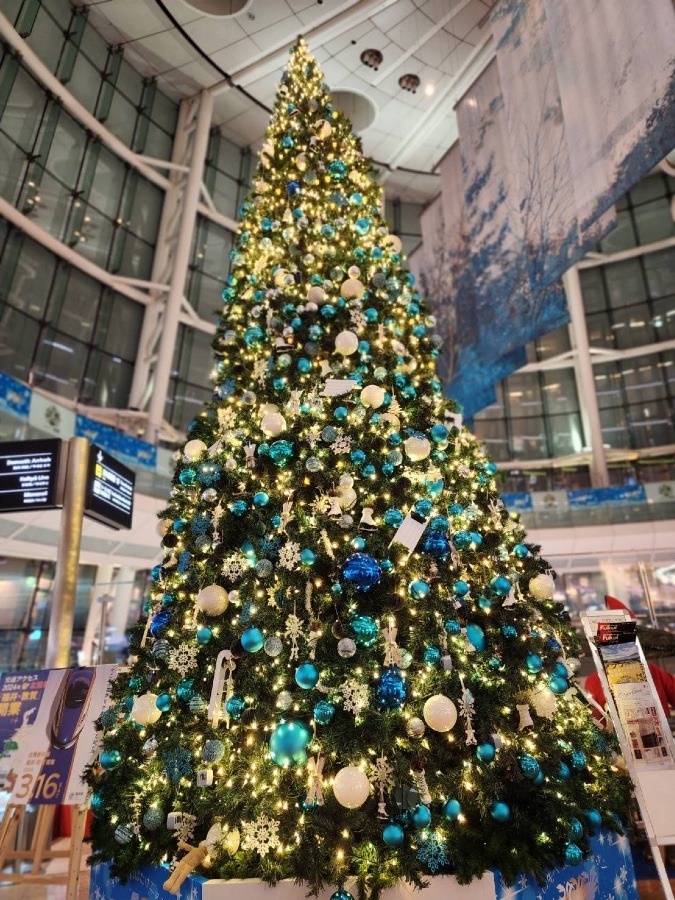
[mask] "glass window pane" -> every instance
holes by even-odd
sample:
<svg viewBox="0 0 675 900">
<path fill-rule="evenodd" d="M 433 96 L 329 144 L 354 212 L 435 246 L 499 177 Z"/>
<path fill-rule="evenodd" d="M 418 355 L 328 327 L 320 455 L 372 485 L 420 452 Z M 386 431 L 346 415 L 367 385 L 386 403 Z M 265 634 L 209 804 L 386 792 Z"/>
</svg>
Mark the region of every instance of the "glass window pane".
<svg viewBox="0 0 675 900">
<path fill-rule="evenodd" d="M 114 261 L 113 269 L 116 273 L 124 276 L 142 279 L 149 279 L 151 274 L 153 255 L 153 246 L 142 240 L 124 228 L 116 228 L 112 257 Z"/>
<path fill-rule="evenodd" d="M 46 101 L 45 93 L 39 85 L 23 68 L 19 67 L 0 123 L 2 130 L 20 147 L 27 152 L 32 150 L 35 139 L 42 117 Z M 5 77 L 12 78 L 12 69 L 10 64 L 5 64 L 0 71 L 0 80 Z"/>
<path fill-rule="evenodd" d="M 675 282 L 675 252 L 671 249 L 644 255 L 643 260 L 650 296 L 655 297 L 661 297 L 671 293 Z"/>
<path fill-rule="evenodd" d="M 181 353 L 180 364 L 180 374 L 186 381 L 204 388 L 210 388 L 210 374 L 213 368 L 214 356 L 211 344 L 213 339 L 212 335 L 189 328 L 185 332 Z"/>
<path fill-rule="evenodd" d="M 219 170 L 231 176 L 235 180 L 239 178 L 241 163 L 241 152 L 239 148 L 221 135 L 220 137 L 217 158 L 213 161 Z"/>
<path fill-rule="evenodd" d="M 101 80 L 100 72 L 87 58 L 81 51 L 77 56 L 70 79 L 67 83 L 68 90 L 91 112 L 95 111 Z"/>
<path fill-rule="evenodd" d="M 170 387 L 170 395 L 167 401 L 165 416 L 177 429 L 184 430 L 189 422 L 199 414 L 207 400 L 211 397 L 212 391 L 178 381 L 173 381 Z"/>
<path fill-rule="evenodd" d="M 197 248 L 195 263 L 207 273 L 220 281 L 224 281 L 229 271 L 230 260 L 229 255 L 233 241 L 233 236 L 231 232 L 208 221 L 204 228 L 200 229 L 199 244 Z"/>
<path fill-rule="evenodd" d="M 629 407 L 628 413 L 632 437 L 636 447 L 649 447 L 669 444 L 673 442 L 675 432 L 673 428 L 672 413 L 667 400 L 660 400 L 634 404 Z"/>
<path fill-rule="evenodd" d="M 510 419 L 512 459 L 535 459 L 544 458 L 550 455 L 547 444 L 545 424 L 543 417 Z"/>
<path fill-rule="evenodd" d="M 106 67 L 108 57 L 109 49 L 108 45 L 104 38 L 99 34 L 93 26 L 88 23 L 85 28 L 80 47 L 81 53 L 85 54 L 99 73 L 104 71 Z"/>
<path fill-rule="evenodd" d="M 88 140 L 85 130 L 62 109 L 58 119 L 45 165 L 45 168 L 71 189 L 77 186 L 81 163 Z M 49 127 L 48 121 L 45 127 Z"/>
<path fill-rule="evenodd" d="M 659 174 L 645 177 L 632 188 L 629 194 L 631 202 L 634 206 L 647 202 L 666 195 L 666 184 L 663 175 Z"/>
<path fill-rule="evenodd" d="M 537 355 L 540 360 L 548 359 L 566 352 L 570 349 L 569 331 L 567 326 L 563 326 L 550 332 L 537 340 L 536 345 Z"/>
<path fill-rule="evenodd" d="M 544 397 L 545 412 L 550 415 L 577 412 L 579 407 L 573 369 L 558 369 L 553 371 L 545 371 L 541 373 L 543 398 Z"/>
<path fill-rule="evenodd" d="M 625 413 L 622 407 L 619 406 L 600 410 L 603 439 L 605 446 L 611 448 L 626 448 L 631 446 Z"/>
<path fill-rule="evenodd" d="M 136 120 L 138 114 L 135 108 L 119 91 L 115 90 L 108 115 L 104 123 L 108 129 L 127 145 L 131 145 L 132 139 L 134 132 Z"/>
<path fill-rule="evenodd" d="M 19 208 L 47 231 L 56 237 L 61 239 L 71 205 L 72 197 L 71 192 L 59 181 L 35 164 L 30 167 L 19 204 Z"/>
<path fill-rule="evenodd" d="M 524 416 L 540 414 L 543 410 L 539 379 L 537 373 L 524 373 L 522 374 L 515 374 L 506 379 L 505 384 L 510 416 Z"/>
<path fill-rule="evenodd" d="M 48 317 L 51 324 L 61 331 L 70 335 L 85 343 L 90 341 L 94 327 L 101 289 L 100 284 L 76 269 L 68 269 L 63 266 L 57 275 L 49 307 Z"/>
<path fill-rule="evenodd" d="M 667 238 L 675 234 L 675 224 L 672 217 L 669 200 L 665 197 L 645 204 L 633 210 L 640 244 L 647 244 Z"/>
<path fill-rule="evenodd" d="M 610 304 L 614 308 L 633 304 L 646 299 L 646 291 L 639 259 L 634 258 L 609 265 L 604 268 Z"/>
<path fill-rule="evenodd" d="M 123 93 L 128 100 L 135 106 L 139 105 L 142 97 L 143 89 L 143 77 L 123 59 L 120 66 L 115 85 L 116 89 Z"/>
<path fill-rule="evenodd" d="M 623 361 L 619 364 L 623 379 L 625 395 L 629 404 L 633 404 L 637 401 L 648 401 L 666 398 L 666 388 L 662 369 L 658 365 L 658 357 L 654 355 L 647 357 L 638 357 Z"/>
<path fill-rule="evenodd" d="M 189 283 L 188 298 L 196 311 L 201 318 L 211 321 L 215 320 L 216 310 L 223 306 L 220 297 L 223 285 L 222 281 L 213 279 L 198 271 L 194 271 Z"/>
<path fill-rule="evenodd" d="M 238 205 L 238 186 L 236 182 L 230 178 L 217 172 L 212 196 L 216 207 L 220 212 L 233 218 L 236 218 Z"/>
<path fill-rule="evenodd" d="M 580 416 L 578 412 L 565 415 L 549 416 L 547 420 L 550 437 L 550 451 L 553 455 L 558 456 L 581 452 L 584 443 Z"/>
<path fill-rule="evenodd" d="M 36 384 L 59 395 L 74 399 L 78 398 L 82 376 L 87 359 L 88 351 L 86 346 L 51 327 L 43 329 L 37 348 L 34 369 Z"/>
<path fill-rule="evenodd" d="M 41 318 L 44 314 L 53 279 L 56 261 L 54 256 L 38 244 L 29 239 L 24 239 L 15 231 L 13 237 L 21 248 L 13 274 L 7 271 L 6 278 L 12 278 L 6 301 L 15 308 L 21 310 L 36 319 Z M 6 252 L 5 257 L 8 263 L 13 254 Z M 5 274 L 0 268 L 0 278 Z M 3 293 L 4 284 L 0 289 Z"/>
<path fill-rule="evenodd" d="M 630 211 L 628 209 L 617 212 L 617 223 L 615 228 L 610 231 L 604 239 L 600 242 L 599 247 L 602 252 L 607 253 L 617 252 L 621 250 L 628 249 L 636 245 L 636 239 Z"/>
<path fill-rule="evenodd" d="M 171 136 L 175 133 L 178 111 L 178 105 L 160 91 L 156 91 L 151 112 L 151 119 Z"/>
<path fill-rule="evenodd" d="M 131 383 L 133 376 L 133 363 L 124 361 L 116 356 L 112 356 L 96 351 L 92 351 L 83 381 L 81 396 L 81 402 L 95 406 L 125 409 L 128 404 Z"/>
<path fill-rule="evenodd" d="M 151 243 L 155 242 L 164 198 L 164 192 L 146 179 L 136 173 L 130 173 L 127 182 L 123 202 L 126 218 L 125 224 L 135 233 Z M 130 212 L 125 212 L 130 208 Z"/>
<path fill-rule="evenodd" d="M 84 190 L 89 192 L 89 203 L 93 205 L 110 219 L 115 220 L 118 214 L 121 194 L 127 169 L 120 159 L 103 147 L 90 146 L 85 163 L 84 170 L 91 179 L 91 185 L 82 185 Z"/>
<path fill-rule="evenodd" d="M 68 243 L 75 248 L 84 256 L 103 268 L 107 268 L 110 250 L 116 230 L 115 224 L 96 209 L 79 201 L 74 201 L 76 216 L 71 216 L 70 232 L 67 238 Z"/>
<path fill-rule="evenodd" d="M 94 342 L 98 348 L 105 351 L 112 356 L 133 362 L 136 357 L 145 308 L 139 303 L 119 294 L 114 294 L 109 291 L 105 291 L 95 330 Z"/>
<path fill-rule="evenodd" d="M 646 344 L 652 343 L 655 338 L 648 307 L 645 303 L 640 305 L 613 311 L 612 317 L 613 323 L 612 328 L 616 341 L 616 348 L 625 349 Z"/>
<path fill-rule="evenodd" d="M 494 460 L 505 460 L 509 458 L 509 444 L 506 429 L 506 422 L 502 419 L 485 419 L 475 422 L 475 432 L 477 437 L 485 443 L 488 456 Z"/>
<path fill-rule="evenodd" d="M 601 311 L 605 309 L 607 305 L 607 301 L 605 287 L 600 267 L 596 267 L 579 271 L 585 310 L 589 312 Z"/>
<path fill-rule="evenodd" d="M 41 61 L 49 68 L 51 72 L 55 72 L 61 53 L 64 41 L 63 31 L 46 10 L 41 6 L 29 36 L 25 39 L 27 43 L 39 56 Z M 63 25 L 65 26 L 70 22 L 70 13 Z"/>
<path fill-rule="evenodd" d="M 22 182 L 27 165 L 27 161 L 21 150 L 8 138 L 0 130 L 0 195 L 13 205 L 21 188 Z"/>
<path fill-rule="evenodd" d="M 172 151 L 173 141 L 171 136 L 150 121 L 145 146 L 144 153 L 148 156 L 164 159 L 170 159 Z"/>
<path fill-rule="evenodd" d="M 656 341 L 663 341 L 675 338 L 675 294 L 652 302 L 653 314 L 652 323 Z"/>
<path fill-rule="evenodd" d="M 623 403 L 623 395 L 621 389 L 621 375 L 617 372 L 615 363 L 606 363 L 594 367 L 594 377 L 596 385 L 596 394 L 600 408 L 614 407 Z"/>
<path fill-rule="evenodd" d="M 2 363 L 2 370 L 11 376 L 21 380 L 27 380 L 29 375 L 35 347 L 38 339 L 39 325 L 35 320 L 6 305 L 0 314 L 0 351 Z"/>
</svg>

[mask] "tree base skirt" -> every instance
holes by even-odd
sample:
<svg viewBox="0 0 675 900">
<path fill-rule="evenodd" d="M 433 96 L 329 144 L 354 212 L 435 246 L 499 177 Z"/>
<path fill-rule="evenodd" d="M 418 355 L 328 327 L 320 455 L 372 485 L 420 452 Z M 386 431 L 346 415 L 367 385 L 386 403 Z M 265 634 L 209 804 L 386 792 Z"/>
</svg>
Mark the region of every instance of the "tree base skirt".
<svg viewBox="0 0 675 900">
<path fill-rule="evenodd" d="M 382 900 L 473 900 L 605 900 L 611 896 L 616 900 L 639 900 L 628 839 L 612 833 L 603 832 L 592 839 L 592 852 L 583 864 L 549 872 L 545 887 L 540 887 L 533 878 L 521 878 L 510 888 L 504 885 L 499 872 L 489 873 L 467 885 L 458 885 L 453 876 L 429 877 L 429 886 L 422 894 L 403 881 L 383 893 Z M 184 883 L 178 896 L 179 900 L 291 900 L 306 900 L 307 888 L 287 879 L 272 887 L 256 879 L 226 881 L 190 876 Z M 162 886 L 170 873 L 167 867 L 148 867 L 138 870 L 125 885 L 111 878 L 108 865 L 100 864 L 91 869 L 90 900 L 176 900 L 175 895 L 167 893 Z M 336 887 L 324 889 L 317 900 L 328 900 Z M 508 835 L 504 850 L 508 853 Z M 350 882 L 344 886 L 350 890 Z"/>
</svg>

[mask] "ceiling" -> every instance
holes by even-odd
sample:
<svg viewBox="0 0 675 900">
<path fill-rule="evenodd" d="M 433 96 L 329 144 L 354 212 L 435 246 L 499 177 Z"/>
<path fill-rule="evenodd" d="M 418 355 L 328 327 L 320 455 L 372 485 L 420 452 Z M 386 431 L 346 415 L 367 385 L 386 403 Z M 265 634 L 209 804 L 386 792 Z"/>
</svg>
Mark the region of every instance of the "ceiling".
<svg viewBox="0 0 675 900">
<path fill-rule="evenodd" d="M 361 108 L 368 125 L 360 131 L 365 153 L 381 166 L 388 197 L 424 203 L 440 190 L 435 166 L 457 137 L 454 104 L 491 58 L 489 10 L 495 0 L 78 0 L 90 8 L 90 20 L 109 42 L 123 47 L 126 60 L 145 75 L 156 77 L 160 88 L 176 101 L 208 88 L 214 95 L 214 118 L 225 136 L 240 146 L 259 148 L 273 103 L 278 80 L 297 35 L 303 33 L 332 90 L 340 92 L 344 112 L 356 115 Z M 420 82 L 414 93 L 398 84 L 402 76 L 416 76 Z M 364 51 L 380 51 L 382 62 L 370 58 L 371 66 L 361 60 Z"/>
</svg>

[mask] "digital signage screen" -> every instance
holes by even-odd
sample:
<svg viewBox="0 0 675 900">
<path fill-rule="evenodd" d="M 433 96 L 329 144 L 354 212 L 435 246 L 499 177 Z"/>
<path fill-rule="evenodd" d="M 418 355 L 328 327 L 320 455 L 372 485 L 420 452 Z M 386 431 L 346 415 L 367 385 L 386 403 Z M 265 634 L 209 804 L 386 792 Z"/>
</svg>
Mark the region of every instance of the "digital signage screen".
<svg viewBox="0 0 675 900">
<path fill-rule="evenodd" d="M 6 442 L 0 444 L 0 512 L 14 512 L 35 510 L 54 509 L 63 505 L 63 480 L 66 454 L 61 439 L 49 439 Z"/>
<path fill-rule="evenodd" d="M 90 449 L 85 506 L 85 515 L 115 529 L 130 529 L 132 524 L 135 476 L 133 471 L 119 462 L 113 457 L 95 445 L 91 445 Z"/>
</svg>

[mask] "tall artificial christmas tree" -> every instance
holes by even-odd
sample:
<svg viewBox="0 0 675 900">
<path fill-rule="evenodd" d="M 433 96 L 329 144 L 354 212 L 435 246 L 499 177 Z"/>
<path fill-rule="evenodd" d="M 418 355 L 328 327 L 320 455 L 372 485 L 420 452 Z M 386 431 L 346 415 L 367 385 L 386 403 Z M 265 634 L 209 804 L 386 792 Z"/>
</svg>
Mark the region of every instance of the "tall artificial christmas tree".
<svg viewBox="0 0 675 900">
<path fill-rule="evenodd" d="M 420 885 L 429 874 L 454 871 L 462 883 L 494 867 L 508 879 L 581 860 L 591 834 L 603 824 L 614 828 L 625 785 L 613 769 L 610 751 L 570 682 L 574 634 L 553 594 L 553 575 L 498 496 L 495 468 L 444 396 L 435 369 L 439 346 L 431 317 L 402 264 L 401 241 L 389 232 L 382 215 L 382 196 L 347 120 L 333 107 L 316 63 L 300 40 L 284 73 L 250 197 L 244 205 L 215 340 L 214 396 L 191 427 L 177 463 L 171 498 L 162 522 L 164 561 L 155 571 L 147 618 L 132 634 L 132 668 L 115 684 L 112 708 L 105 715 L 100 767 L 92 773 L 95 860 L 111 860 L 121 878 L 140 865 L 180 859 L 171 888 L 196 864 L 214 878 L 301 879 L 313 890 L 357 876 L 361 892 L 374 892 L 403 878 Z"/>
</svg>

